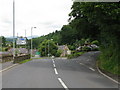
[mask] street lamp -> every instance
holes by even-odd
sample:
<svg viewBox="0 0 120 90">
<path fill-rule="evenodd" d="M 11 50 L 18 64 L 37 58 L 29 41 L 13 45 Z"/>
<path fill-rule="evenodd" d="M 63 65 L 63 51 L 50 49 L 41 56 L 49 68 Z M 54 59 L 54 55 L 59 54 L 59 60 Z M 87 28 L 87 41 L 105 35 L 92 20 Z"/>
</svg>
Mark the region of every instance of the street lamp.
<svg viewBox="0 0 120 90">
<path fill-rule="evenodd" d="M 31 59 L 32 57 L 32 29 L 37 27 L 31 27 Z"/>
<path fill-rule="evenodd" d="M 13 0 L 13 62 L 14 64 L 15 52 L 15 1 Z"/>
</svg>

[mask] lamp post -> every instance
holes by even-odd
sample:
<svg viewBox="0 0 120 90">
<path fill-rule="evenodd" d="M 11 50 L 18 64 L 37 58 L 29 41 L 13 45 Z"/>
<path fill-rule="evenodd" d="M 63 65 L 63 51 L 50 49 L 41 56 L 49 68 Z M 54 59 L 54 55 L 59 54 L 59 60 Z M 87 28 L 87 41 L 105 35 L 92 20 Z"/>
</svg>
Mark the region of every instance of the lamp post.
<svg viewBox="0 0 120 90">
<path fill-rule="evenodd" d="M 13 0 L 13 62 L 14 64 L 15 52 L 15 1 Z"/>
<path fill-rule="evenodd" d="M 32 29 L 37 27 L 31 27 L 31 59 L 32 57 Z"/>
</svg>

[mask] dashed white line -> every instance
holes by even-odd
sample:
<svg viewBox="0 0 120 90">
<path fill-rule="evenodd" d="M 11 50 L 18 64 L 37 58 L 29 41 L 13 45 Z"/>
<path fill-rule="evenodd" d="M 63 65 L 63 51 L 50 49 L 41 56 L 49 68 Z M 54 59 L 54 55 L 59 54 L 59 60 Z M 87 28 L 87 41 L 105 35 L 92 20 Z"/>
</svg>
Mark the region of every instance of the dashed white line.
<svg viewBox="0 0 120 90">
<path fill-rule="evenodd" d="M 90 67 L 89 68 L 90 70 L 94 71 L 96 70 Z"/>
<path fill-rule="evenodd" d="M 54 65 L 55 63 L 54 59 L 53 61 L 52 59 L 53 63 Z"/>
<path fill-rule="evenodd" d="M 68 88 L 62 80 L 61 78 L 58 78 L 59 81 L 63 87 L 67 90 L 70 90 Z"/>
<path fill-rule="evenodd" d="M 81 63 L 79 64 L 83 65 L 85 64 Z"/>
<path fill-rule="evenodd" d="M 54 68 L 55 74 L 58 74 L 57 70 L 58 69 Z"/>
<path fill-rule="evenodd" d="M 55 63 L 54 65 L 53 63 L 54 69 L 56 67 Z"/>
</svg>

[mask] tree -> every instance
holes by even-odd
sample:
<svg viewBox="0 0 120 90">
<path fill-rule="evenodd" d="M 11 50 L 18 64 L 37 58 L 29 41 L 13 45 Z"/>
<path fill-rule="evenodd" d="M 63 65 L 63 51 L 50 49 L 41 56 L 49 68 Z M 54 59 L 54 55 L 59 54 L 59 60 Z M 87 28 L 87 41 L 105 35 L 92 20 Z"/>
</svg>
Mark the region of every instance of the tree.
<svg viewBox="0 0 120 90">
<path fill-rule="evenodd" d="M 2 42 L 2 46 L 5 47 L 6 45 L 6 38 L 3 36 L 1 36 L 0 39 Z"/>
<path fill-rule="evenodd" d="M 61 43 L 64 44 L 72 44 L 73 43 L 75 39 L 75 35 L 74 31 L 70 25 L 63 25 L 63 26 L 60 33 L 61 37 Z"/>
<path fill-rule="evenodd" d="M 86 36 L 91 39 L 95 40 L 99 40 L 101 45 L 100 47 L 102 52 L 101 55 L 102 65 L 101 67 L 108 70 L 109 71 L 114 71 L 114 73 L 117 73 L 118 71 L 118 66 L 120 66 L 120 62 L 118 62 L 118 61 L 120 57 L 119 53 L 120 49 L 119 45 L 120 43 L 120 38 L 119 40 L 120 32 L 120 4 L 116 2 L 117 3 L 110 2 L 102 3 L 84 2 L 80 3 L 75 1 L 72 7 L 72 12 L 69 14 L 70 16 L 69 22 L 70 20 L 70 25 L 77 31 L 79 36 L 78 39 L 82 37 L 82 38 L 86 38 Z M 108 67 L 109 66 L 111 67 Z"/>
<path fill-rule="evenodd" d="M 42 56 L 47 56 L 49 54 L 51 55 L 49 56 L 54 55 L 55 56 L 57 52 L 58 48 L 54 41 L 50 40 L 44 40 L 39 46 L 39 51 L 40 51 Z"/>
</svg>

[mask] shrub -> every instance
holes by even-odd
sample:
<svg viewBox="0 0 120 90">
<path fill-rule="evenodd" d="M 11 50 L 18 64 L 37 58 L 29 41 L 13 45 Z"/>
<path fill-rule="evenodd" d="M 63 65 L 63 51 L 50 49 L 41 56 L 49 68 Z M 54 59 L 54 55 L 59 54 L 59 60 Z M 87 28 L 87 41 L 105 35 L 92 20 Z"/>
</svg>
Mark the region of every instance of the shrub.
<svg viewBox="0 0 120 90">
<path fill-rule="evenodd" d="M 86 46 L 81 49 L 84 51 L 91 51 L 91 48 Z"/>
<path fill-rule="evenodd" d="M 97 40 L 95 40 L 90 43 L 92 44 L 99 45 L 99 41 Z"/>
<path fill-rule="evenodd" d="M 93 48 L 92 51 L 99 51 L 99 48 Z"/>
<path fill-rule="evenodd" d="M 57 57 L 61 57 L 60 56 L 62 52 L 61 50 L 57 50 L 57 52 L 55 56 Z"/>
<path fill-rule="evenodd" d="M 67 59 L 75 58 L 83 54 L 85 52 L 75 52 L 76 53 L 66 56 L 69 58 Z"/>
</svg>

